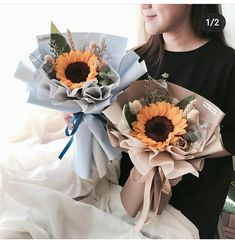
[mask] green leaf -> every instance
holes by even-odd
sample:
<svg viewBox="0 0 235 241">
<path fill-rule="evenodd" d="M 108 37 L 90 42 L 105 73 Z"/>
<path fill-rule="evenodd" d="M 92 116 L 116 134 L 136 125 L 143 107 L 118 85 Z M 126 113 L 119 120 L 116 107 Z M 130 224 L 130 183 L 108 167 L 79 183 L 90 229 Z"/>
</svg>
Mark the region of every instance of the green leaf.
<svg viewBox="0 0 235 241">
<path fill-rule="evenodd" d="M 101 72 L 105 72 L 106 73 L 110 71 L 110 67 L 108 65 L 104 65 L 100 70 Z"/>
<path fill-rule="evenodd" d="M 185 140 L 192 142 L 190 143 L 197 141 L 197 140 L 201 140 L 202 136 L 200 127 L 198 125 L 194 120 L 190 119 L 188 119 L 187 122 L 188 126 L 186 128 L 186 133 L 183 135 Z"/>
<path fill-rule="evenodd" d="M 179 108 L 184 110 L 187 106 L 188 104 L 194 100 L 196 96 L 194 95 L 190 95 L 192 96 L 188 96 L 184 98 L 175 105 L 179 107 Z"/>
<path fill-rule="evenodd" d="M 136 115 L 135 115 L 131 113 L 129 103 L 127 104 L 125 104 L 123 108 L 123 116 L 127 126 L 130 129 L 132 129 L 132 122 L 136 121 Z"/>
<path fill-rule="evenodd" d="M 53 22 L 51 20 L 51 34 L 55 34 L 55 33 L 59 34 L 60 32 L 59 31 Z"/>
<path fill-rule="evenodd" d="M 99 74 L 100 78 L 104 79 L 108 79 L 107 73 L 103 72 L 99 72 Z"/>
<path fill-rule="evenodd" d="M 192 143 L 198 140 L 200 137 L 199 133 L 195 132 L 186 132 L 188 133 L 184 134 L 184 139 L 191 142 Z"/>
<path fill-rule="evenodd" d="M 64 36 L 62 35 L 54 24 L 55 23 L 51 22 L 51 28 L 50 41 L 51 51 L 54 53 L 55 57 L 56 57 L 61 54 L 65 52 L 69 52 L 71 50 L 69 45 L 66 40 Z"/>
</svg>

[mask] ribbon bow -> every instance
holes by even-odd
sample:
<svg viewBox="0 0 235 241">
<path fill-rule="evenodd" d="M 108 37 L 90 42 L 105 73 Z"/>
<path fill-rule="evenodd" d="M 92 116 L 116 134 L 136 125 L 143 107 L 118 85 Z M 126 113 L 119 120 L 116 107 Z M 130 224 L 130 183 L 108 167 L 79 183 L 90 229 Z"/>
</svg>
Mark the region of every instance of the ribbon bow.
<svg viewBox="0 0 235 241">
<path fill-rule="evenodd" d="M 70 140 L 69 141 L 60 154 L 58 158 L 61 159 L 62 159 L 65 154 L 73 142 L 73 137 L 77 130 L 79 126 L 83 119 L 83 115 L 85 115 L 81 112 L 77 112 L 79 113 L 74 113 L 73 116 L 70 121 L 67 127 L 66 126 L 65 132 L 66 136 L 71 136 Z M 72 125 L 72 129 L 70 133 L 70 128 Z"/>
<path fill-rule="evenodd" d="M 77 112 L 79 113 L 74 113 L 73 116 L 69 122 L 67 128 L 66 126 L 65 132 L 66 136 L 71 136 L 71 137 L 69 141 L 60 154 L 58 158 L 61 159 L 62 159 L 65 154 L 73 142 L 74 138 L 74 134 L 75 134 L 79 126 L 83 120 L 83 118 L 85 114 L 82 112 Z M 106 121 L 101 115 L 95 114 L 93 115 L 100 120 L 104 125 L 105 126 Z M 72 127 L 72 129 L 70 132 L 70 128 Z"/>
</svg>

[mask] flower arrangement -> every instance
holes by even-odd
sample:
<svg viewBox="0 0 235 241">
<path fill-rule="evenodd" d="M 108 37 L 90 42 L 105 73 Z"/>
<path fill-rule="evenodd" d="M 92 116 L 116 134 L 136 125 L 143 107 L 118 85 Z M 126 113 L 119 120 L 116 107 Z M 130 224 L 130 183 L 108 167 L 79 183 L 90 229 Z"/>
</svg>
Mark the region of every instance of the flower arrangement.
<svg viewBox="0 0 235 241">
<path fill-rule="evenodd" d="M 203 133 L 199 122 L 191 118 L 190 113 L 193 111 L 198 113 L 198 111 L 195 107 L 196 100 L 194 95 L 187 96 L 181 100 L 172 99 L 167 89 L 165 81 L 169 74 L 163 74 L 163 79 L 156 81 L 157 85 L 155 90 L 151 91 L 149 86 L 145 84 L 145 93 L 146 95 L 137 100 L 132 101 L 124 105 L 123 110 L 123 117 L 131 131 L 131 135 L 153 150 L 156 150 L 162 152 L 166 150 L 168 146 L 173 146 L 181 149 L 185 151 L 192 147 L 193 143 L 198 142 L 202 139 Z"/>
<path fill-rule="evenodd" d="M 51 38 L 50 39 L 51 54 L 44 55 L 44 62 L 42 63 L 42 67 L 49 76 L 53 77 L 59 81 L 60 85 L 64 86 L 67 89 L 80 91 L 87 84 L 94 84 L 91 86 L 108 86 L 118 81 L 119 75 L 106 60 L 107 56 L 107 46 L 104 35 L 100 35 L 99 43 L 98 44 L 94 41 L 87 42 L 87 46 L 79 46 L 76 50 L 73 40 L 72 33 L 68 30 L 68 35 L 69 45 L 63 35 L 60 34 L 58 30 L 52 22 Z M 82 93 L 78 93 L 81 95 L 76 98 L 82 97 Z"/>
<path fill-rule="evenodd" d="M 105 160 L 117 159 L 120 155 L 120 150 L 113 148 L 110 144 L 105 127 L 106 120 L 102 114 L 103 109 L 110 105 L 120 91 L 126 88 L 130 83 L 138 78 L 146 72 L 146 67 L 144 62 L 139 63 L 139 56 L 133 51 L 126 52 L 126 47 L 127 39 L 122 37 L 107 34 L 72 32 L 68 29 L 66 33 L 60 33 L 55 25 L 51 22 L 51 30 L 50 34 L 37 36 L 38 48 L 34 52 L 30 54 L 30 59 L 35 68 L 34 72 L 28 67 L 20 61 L 15 73 L 15 77 L 27 83 L 29 92 L 29 98 L 27 102 L 73 114 L 68 127 L 65 132 L 67 136 L 72 137 L 58 158 L 62 158 L 72 143 L 74 147 L 75 170 L 80 177 L 85 178 L 89 178 L 91 173 L 91 166 L 95 163 L 101 178 L 106 173 Z"/>
<path fill-rule="evenodd" d="M 224 113 L 212 103 L 201 96 L 179 86 L 173 84 L 166 81 L 169 75 L 165 73 L 162 79 L 155 80 L 150 77 L 149 80 L 140 80 L 133 83 L 123 92 L 119 95 L 116 101 L 103 112 L 109 120 L 108 127 L 109 137 L 113 146 L 119 146 L 128 153 L 134 166 L 121 192 L 121 197 L 123 205 L 129 215 L 135 217 L 142 206 L 142 212 L 139 221 L 134 230 L 140 230 L 147 219 L 150 206 L 154 214 L 161 214 L 171 195 L 171 186 L 176 185 L 182 178 L 182 176 L 188 173 L 198 176 L 198 171 L 202 170 L 205 157 L 225 155 L 226 152 L 223 148 L 219 132 L 219 124 L 224 116 Z"/>
</svg>

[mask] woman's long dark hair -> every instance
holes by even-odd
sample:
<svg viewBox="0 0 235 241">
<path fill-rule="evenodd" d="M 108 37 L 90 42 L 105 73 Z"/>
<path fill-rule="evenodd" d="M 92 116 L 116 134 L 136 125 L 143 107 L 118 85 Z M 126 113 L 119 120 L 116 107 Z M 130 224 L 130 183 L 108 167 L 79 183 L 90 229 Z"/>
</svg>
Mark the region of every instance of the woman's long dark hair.
<svg viewBox="0 0 235 241">
<path fill-rule="evenodd" d="M 217 32 L 207 32 L 203 31 L 201 23 L 201 19 L 208 13 L 212 13 L 216 14 L 217 13 L 221 14 L 222 13 L 221 6 L 220 4 L 192 4 L 191 10 L 190 19 L 194 33 L 199 37 L 206 39 L 212 39 L 218 42 L 220 42 L 224 44 L 227 44 L 225 40 L 224 34 L 223 31 Z M 146 43 L 135 49 L 136 53 L 150 65 L 148 66 L 152 66 L 151 62 L 152 63 L 156 63 L 153 65 L 156 66 L 155 64 L 159 64 L 160 65 L 162 60 L 164 48 L 164 43 L 162 34 L 158 34 L 160 35 L 152 35 Z M 150 74 L 151 72 L 151 67 L 149 70 Z"/>
</svg>

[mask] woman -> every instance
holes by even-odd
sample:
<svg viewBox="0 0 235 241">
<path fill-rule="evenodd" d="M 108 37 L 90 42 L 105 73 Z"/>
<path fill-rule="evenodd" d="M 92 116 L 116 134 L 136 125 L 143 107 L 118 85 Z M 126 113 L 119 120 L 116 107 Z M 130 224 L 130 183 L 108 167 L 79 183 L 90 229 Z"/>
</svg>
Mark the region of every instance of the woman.
<svg viewBox="0 0 235 241">
<path fill-rule="evenodd" d="M 136 51 L 146 62 L 150 76 L 158 80 L 165 71 L 169 76 L 168 81 L 178 84 L 199 94 L 216 104 L 226 115 L 221 125 L 221 131 L 223 143 L 226 150 L 231 154 L 223 158 L 207 159 L 199 178 L 189 174 L 184 176 L 181 182 L 172 188 L 172 196 L 169 203 L 178 209 L 198 227 L 201 238 L 213 238 L 215 237 L 219 216 L 222 210 L 232 176 L 232 157 L 235 153 L 235 102 L 234 98 L 235 90 L 235 51 L 226 45 L 225 39 L 222 31 L 216 32 L 206 32 L 202 30 L 201 19 L 208 13 L 220 13 L 220 6 L 216 4 L 192 4 L 142 4 L 141 10 L 145 25 L 146 30 L 151 36 L 147 43 L 136 49 Z M 129 175 L 130 170 L 133 166 L 127 154 L 123 154 L 121 162 L 121 167 L 120 184 L 123 185 Z"/>
</svg>

